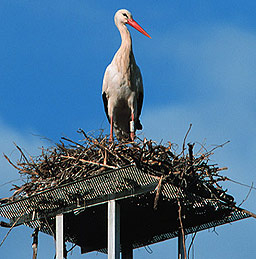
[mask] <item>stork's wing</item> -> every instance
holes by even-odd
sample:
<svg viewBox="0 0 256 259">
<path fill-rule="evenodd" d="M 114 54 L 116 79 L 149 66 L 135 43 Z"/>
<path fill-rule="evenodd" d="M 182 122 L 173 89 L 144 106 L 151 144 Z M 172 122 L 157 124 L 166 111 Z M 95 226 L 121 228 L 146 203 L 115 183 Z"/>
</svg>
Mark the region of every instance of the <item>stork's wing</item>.
<svg viewBox="0 0 256 259">
<path fill-rule="evenodd" d="M 139 116 L 140 118 L 143 102 L 144 94 L 143 89 L 143 85 L 141 73 L 139 68 L 137 65 L 136 74 L 136 82 L 137 98 L 137 117 L 139 120 Z"/>
<path fill-rule="evenodd" d="M 108 82 L 108 71 L 109 65 L 106 69 L 103 80 L 102 91 L 102 97 L 104 105 L 104 109 L 109 122 L 110 122 L 110 118 L 108 112 L 108 100 L 107 96 Z"/>
<path fill-rule="evenodd" d="M 142 108 L 144 95 L 143 92 L 139 92 L 138 94 L 137 101 L 138 117 L 139 118 L 140 117 Z"/>
<path fill-rule="evenodd" d="M 106 94 L 104 91 L 102 94 L 103 104 L 104 102 L 104 109 L 108 120 L 110 123 L 110 119 L 108 113 L 108 100 L 106 96 Z"/>
</svg>

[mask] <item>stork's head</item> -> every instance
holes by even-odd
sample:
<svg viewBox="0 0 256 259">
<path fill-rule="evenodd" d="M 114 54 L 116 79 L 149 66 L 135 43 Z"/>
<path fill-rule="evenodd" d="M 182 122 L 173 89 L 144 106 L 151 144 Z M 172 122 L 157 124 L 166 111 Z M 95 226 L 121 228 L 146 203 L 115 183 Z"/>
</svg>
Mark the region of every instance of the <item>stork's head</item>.
<svg viewBox="0 0 256 259">
<path fill-rule="evenodd" d="M 132 15 L 128 10 L 124 9 L 121 9 L 117 11 L 114 17 L 114 20 L 117 27 L 119 27 L 121 25 L 129 24 L 131 26 L 136 29 L 143 34 L 148 37 L 151 38 L 147 32 L 143 29 L 142 28 L 137 22 L 133 20 Z"/>
<path fill-rule="evenodd" d="M 122 24 L 127 24 L 129 19 L 132 19 L 132 15 L 128 10 L 124 9 L 121 9 L 117 11 L 114 17 L 114 18 L 116 25 L 121 23 Z"/>
</svg>

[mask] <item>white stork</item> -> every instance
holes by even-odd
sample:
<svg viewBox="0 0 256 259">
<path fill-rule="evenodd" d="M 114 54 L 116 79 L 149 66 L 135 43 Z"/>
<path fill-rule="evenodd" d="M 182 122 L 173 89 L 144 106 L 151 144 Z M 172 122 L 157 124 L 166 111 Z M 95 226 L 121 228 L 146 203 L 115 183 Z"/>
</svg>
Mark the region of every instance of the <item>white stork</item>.
<svg viewBox="0 0 256 259">
<path fill-rule="evenodd" d="M 118 139 L 127 138 L 134 140 L 136 129 L 141 130 L 142 126 L 139 119 L 141 112 L 143 100 L 143 87 L 142 78 L 139 67 L 136 64 L 132 49 L 132 42 L 129 30 L 127 29 L 126 24 L 130 25 L 146 36 L 151 38 L 133 19 L 131 13 L 124 9 L 122 9 L 117 11 L 114 17 L 115 24 L 119 30 L 122 40 L 121 45 L 111 62 L 106 69 L 103 80 L 102 95 L 105 111 L 110 124 L 110 141 L 113 141 L 113 129 Z"/>
</svg>

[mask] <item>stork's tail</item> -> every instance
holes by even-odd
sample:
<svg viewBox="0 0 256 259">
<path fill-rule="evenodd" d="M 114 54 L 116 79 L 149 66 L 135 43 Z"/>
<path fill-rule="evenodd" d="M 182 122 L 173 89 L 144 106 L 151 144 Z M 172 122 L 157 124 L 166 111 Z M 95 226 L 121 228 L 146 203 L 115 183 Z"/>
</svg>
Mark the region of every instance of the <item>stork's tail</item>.
<svg viewBox="0 0 256 259">
<path fill-rule="evenodd" d="M 126 132 L 119 128 L 114 126 L 113 130 L 114 129 L 115 136 L 116 136 L 118 140 L 130 140 L 130 132 Z M 142 130 L 143 127 L 139 119 L 136 122 L 136 130 Z"/>
<path fill-rule="evenodd" d="M 130 137 L 129 133 L 127 133 L 121 130 L 120 128 L 114 127 L 114 131 L 115 135 L 119 141 L 122 140 L 129 140 Z"/>
<path fill-rule="evenodd" d="M 142 130 L 142 128 L 143 128 L 141 123 L 139 119 L 136 121 L 136 129 L 138 130 Z"/>
</svg>

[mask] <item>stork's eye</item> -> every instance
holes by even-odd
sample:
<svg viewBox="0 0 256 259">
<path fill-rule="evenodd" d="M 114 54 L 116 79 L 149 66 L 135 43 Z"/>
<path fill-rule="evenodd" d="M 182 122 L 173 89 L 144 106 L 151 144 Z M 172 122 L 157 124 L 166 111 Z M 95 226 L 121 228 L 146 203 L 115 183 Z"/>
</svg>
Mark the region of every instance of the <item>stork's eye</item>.
<svg viewBox="0 0 256 259">
<path fill-rule="evenodd" d="M 125 13 L 123 13 L 123 17 L 124 15 L 127 19 L 128 17 L 126 13 Z"/>
</svg>

